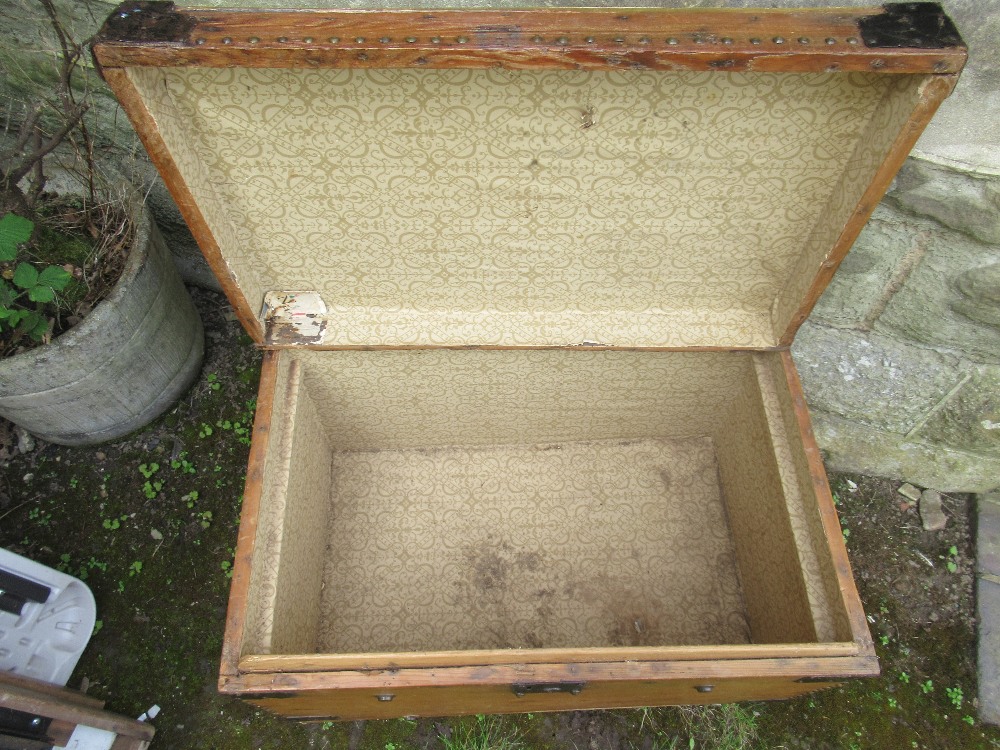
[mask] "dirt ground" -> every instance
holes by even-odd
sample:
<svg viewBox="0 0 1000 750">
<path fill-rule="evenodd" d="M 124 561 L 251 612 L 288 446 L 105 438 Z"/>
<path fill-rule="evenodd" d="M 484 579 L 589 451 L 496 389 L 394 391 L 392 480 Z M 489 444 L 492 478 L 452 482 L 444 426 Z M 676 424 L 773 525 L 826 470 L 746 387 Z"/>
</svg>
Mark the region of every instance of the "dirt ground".
<svg viewBox="0 0 1000 750">
<path fill-rule="evenodd" d="M 154 703 L 161 706 L 153 748 L 358 748 L 362 749 L 447 748 L 657 749 L 662 748 L 1000 748 L 1000 730 L 978 723 L 976 708 L 973 508 L 967 496 L 945 497 L 949 524 L 942 533 L 923 532 L 915 509 L 896 492 L 898 483 L 867 477 L 832 476 L 851 559 L 882 665 L 882 676 L 790 701 L 722 707 L 541 714 L 433 720 L 303 724 L 281 720 L 216 693 L 215 686 L 260 359 L 221 295 L 195 290 L 196 301 L 206 324 L 207 350 L 203 376 L 179 404 L 150 427 L 117 443 L 74 450 L 38 442 L 21 452 L 11 426 L 0 423 L 0 546 L 85 579 L 97 598 L 99 625 L 69 685 L 88 679 L 90 693 L 106 700 L 109 709 L 136 717 Z"/>
</svg>

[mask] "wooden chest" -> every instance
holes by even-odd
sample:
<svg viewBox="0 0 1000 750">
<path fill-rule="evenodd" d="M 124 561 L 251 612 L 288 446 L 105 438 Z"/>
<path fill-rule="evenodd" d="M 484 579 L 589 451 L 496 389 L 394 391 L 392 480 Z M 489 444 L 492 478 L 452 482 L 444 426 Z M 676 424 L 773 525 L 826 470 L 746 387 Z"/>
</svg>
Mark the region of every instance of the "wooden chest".
<svg viewBox="0 0 1000 750">
<path fill-rule="evenodd" d="M 963 65 L 966 50 L 949 20 L 928 3 L 851 11 L 707 11 L 613 10 L 232 12 L 178 9 L 167 3 L 130 3 L 115 11 L 95 48 L 96 59 L 170 188 L 247 331 L 266 350 L 222 660 L 220 689 L 290 717 L 362 718 L 658 705 L 790 697 L 879 670 L 788 345 Z"/>
</svg>

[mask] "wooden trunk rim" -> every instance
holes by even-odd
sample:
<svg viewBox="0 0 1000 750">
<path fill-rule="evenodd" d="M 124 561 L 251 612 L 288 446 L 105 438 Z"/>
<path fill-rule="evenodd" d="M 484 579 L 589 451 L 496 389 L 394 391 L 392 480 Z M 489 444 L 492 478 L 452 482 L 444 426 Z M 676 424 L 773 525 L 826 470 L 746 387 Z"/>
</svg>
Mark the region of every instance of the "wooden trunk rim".
<svg viewBox="0 0 1000 750">
<path fill-rule="evenodd" d="M 101 31 L 93 50 L 99 66 L 204 66 L 386 68 L 464 68 L 501 67 L 514 68 L 826 72 L 872 71 L 882 73 L 957 73 L 965 63 L 966 50 L 953 26 L 937 8 L 946 33 L 934 36 L 897 20 L 910 17 L 889 7 L 852 9 L 712 9 L 708 10 L 580 8 L 499 10 L 353 10 L 267 11 L 183 9 L 168 2 L 129 2 L 118 7 Z"/>
</svg>

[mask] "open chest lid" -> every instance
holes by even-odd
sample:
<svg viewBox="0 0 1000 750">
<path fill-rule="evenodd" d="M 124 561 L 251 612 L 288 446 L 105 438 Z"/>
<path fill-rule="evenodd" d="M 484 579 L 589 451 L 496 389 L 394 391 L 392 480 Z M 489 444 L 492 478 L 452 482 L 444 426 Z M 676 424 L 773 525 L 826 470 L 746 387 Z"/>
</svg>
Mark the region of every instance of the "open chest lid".
<svg viewBox="0 0 1000 750">
<path fill-rule="evenodd" d="M 585 9 L 394 11 L 231 11 L 176 8 L 172 3 L 134 2 L 121 5 L 106 23 L 93 50 L 103 74 L 121 101 L 247 330 L 262 345 L 323 348 L 444 347 L 772 348 L 787 347 L 963 65 L 967 50 L 939 5 L 921 3 L 846 10 L 693 10 Z"/>
</svg>

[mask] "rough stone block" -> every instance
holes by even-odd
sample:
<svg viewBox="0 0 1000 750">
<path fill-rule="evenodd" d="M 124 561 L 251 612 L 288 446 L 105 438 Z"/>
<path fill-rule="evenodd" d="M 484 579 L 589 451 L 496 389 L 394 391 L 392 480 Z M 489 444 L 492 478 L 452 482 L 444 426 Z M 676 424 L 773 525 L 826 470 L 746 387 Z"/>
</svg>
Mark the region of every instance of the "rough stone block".
<svg viewBox="0 0 1000 750">
<path fill-rule="evenodd" d="M 966 173 L 940 166 L 918 159 L 909 159 L 900 171 L 888 196 L 888 200 L 903 209 L 933 218 L 946 226 L 969 235 L 984 243 L 1000 243 L 1000 177 Z"/>
<path fill-rule="evenodd" d="M 879 205 L 853 247 L 844 260 L 811 314 L 812 320 L 839 328 L 856 328 L 868 326 L 881 310 L 900 266 L 913 251 L 916 245 L 912 230 L 905 224 L 905 217 L 889 206 Z"/>
<path fill-rule="evenodd" d="M 1000 362 L 1000 320 L 994 300 L 1000 299 L 1000 246 L 984 244 L 929 220 L 913 217 L 908 221 L 915 240 L 921 244 L 921 257 L 898 290 L 888 301 L 873 327 L 874 331 L 930 346 L 961 352 L 981 362 Z"/>
<path fill-rule="evenodd" d="M 958 357 L 908 345 L 884 336 L 863 334 L 806 323 L 798 333 L 792 351 L 803 382 L 805 395 L 811 407 L 891 432 L 903 434 L 920 425 L 935 406 L 961 382 L 963 364 Z"/>
<path fill-rule="evenodd" d="M 935 490 L 931 489 L 927 489 L 922 492 L 919 499 L 919 513 L 924 530 L 934 532 L 942 530 L 947 526 L 947 516 L 943 510 L 941 494 Z"/>
<path fill-rule="evenodd" d="M 980 720 L 987 723 L 1000 724 L 1000 584 L 980 577 L 977 582 L 977 603 L 979 627 L 978 640 L 978 704 Z"/>
<path fill-rule="evenodd" d="M 1000 476 L 1000 459 L 951 449 L 946 446 L 925 444 L 917 440 L 907 440 L 901 435 L 868 426 L 817 410 L 812 411 L 812 421 L 818 442 L 829 470 L 878 475 L 909 481 L 920 486 L 934 487 L 943 492 L 984 492 L 994 488 Z"/>
<path fill-rule="evenodd" d="M 995 491 L 977 496 L 977 524 L 976 561 L 977 575 L 985 574 L 1000 577 L 1000 492 Z"/>
<path fill-rule="evenodd" d="M 972 367 L 969 372 L 970 377 L 919 430 L 917 434 L 922 441 L 1000 457 L 1000 366 L 982 366 Z"/>
</svg>

